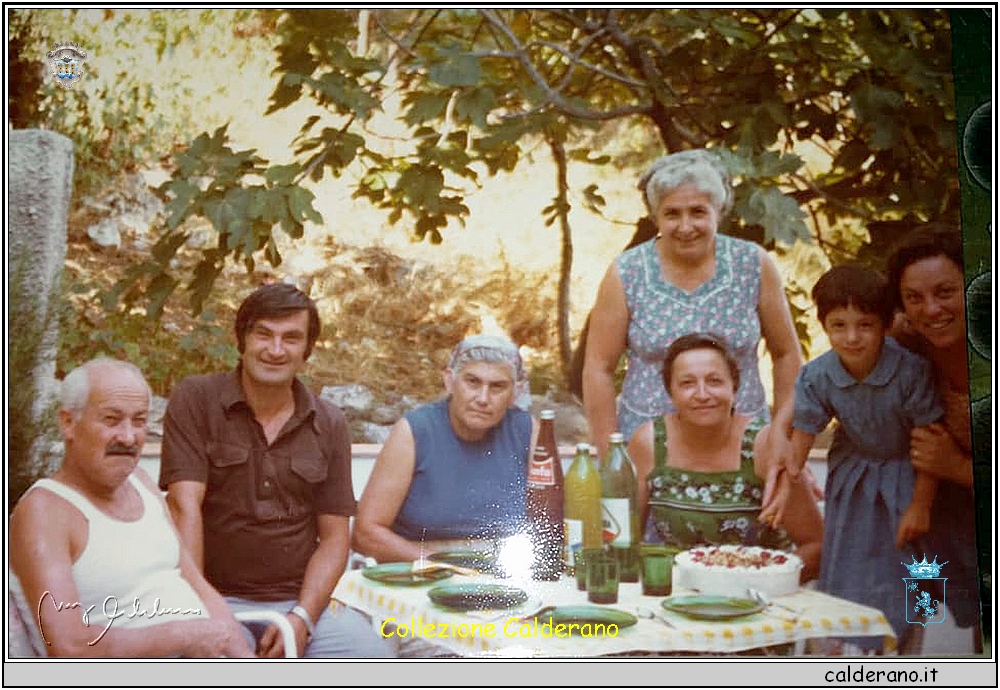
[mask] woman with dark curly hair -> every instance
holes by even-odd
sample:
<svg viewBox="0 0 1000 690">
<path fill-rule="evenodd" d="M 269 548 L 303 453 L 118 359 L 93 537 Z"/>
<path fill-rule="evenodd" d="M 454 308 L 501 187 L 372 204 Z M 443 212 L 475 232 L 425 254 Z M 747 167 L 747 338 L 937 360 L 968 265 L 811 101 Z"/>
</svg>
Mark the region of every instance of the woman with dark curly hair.
<svg viewBox="0 0 1000 690">
<path fill-rule="evenodd" d="M 959 628 L 977 627 L 974 643 L 981 652 L 979 585 L 975 531 L 975 503 L 973 493 L 973 463 L 971 435 L 965 293 L 960 230 L 951 226 L 932 224 L 909 233 L 897 243 L 889 259 L 887 270 L 892 295 L 901 313 L 893 331 L 898 342 L 930 360 L 945 414 L 942 422 L 912 431 L 910 454 L 914 469 L 932 474 L 940 480 L 932 514 L 932 529 L 923 542 L 929 556 L 937 555 L 939 562 L 948 561 L 946 602 Z"/>
</svg>

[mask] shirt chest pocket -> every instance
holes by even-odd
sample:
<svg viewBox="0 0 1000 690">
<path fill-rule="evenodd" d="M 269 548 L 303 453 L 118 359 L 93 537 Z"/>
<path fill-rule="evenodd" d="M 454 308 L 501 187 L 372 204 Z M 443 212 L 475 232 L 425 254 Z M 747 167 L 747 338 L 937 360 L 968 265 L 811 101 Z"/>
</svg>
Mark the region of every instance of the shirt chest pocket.
<svg viewBox="0 0 1000 690">
<path fill-rule="evenodd" d="M 232 477 L 236 475 L 246 475 L 250 472 L 249 461 L 252 450 L 248 447 L 227 443 L 214 441 L 208 443 L 206 448 L 210 465 L 210 471 L 214 478 Z"/>
<path fill-rule="evenodd" d="M 243 513 L 250 510 L 248 489 L 253 483 L 253 468 L 250 462 L 251 448 L 232 443 L 213 441 L 207 444 L 206 449 L 209 462 L 208 492 L 206 498 L 207 503 L 222 513 Z"/>
<path fill-rule="evenodd" d="M 312 452 L 294 456 L 288 459 L 288 464 L 292 475 L 297 479 L 311 485 L 322 483 L 327 478 L 328 468 L 325 458 L 318 451 Z"/>
<path fill-rule="evenodd" d="M 261 498 L 275 499 L 271 503 L 273 508 L 280 510 L 288 517 L 303 517 L 314 512 L 313 505 L 316 488 L 327 479 L 328 469 L 325 457 L 317 449 L 308 451 L 299 450 L 293 454 L 270 451 L 264 453 L 263 476 L 272 481 L 273 491 L 265 491 Z"/>
</svg>

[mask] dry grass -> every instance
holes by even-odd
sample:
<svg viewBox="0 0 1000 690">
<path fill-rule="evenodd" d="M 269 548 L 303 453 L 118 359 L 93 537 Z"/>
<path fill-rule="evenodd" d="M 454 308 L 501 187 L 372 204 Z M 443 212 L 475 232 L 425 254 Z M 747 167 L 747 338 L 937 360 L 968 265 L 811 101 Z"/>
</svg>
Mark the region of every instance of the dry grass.
<svg viewBox="0 0 1000 690">
<path fill-rule="evenodd" d="M 435 264 L 406 260 L 381 246 L 354 248 L 327 241 L 326 267 L 312 274 L 311 293 L 316 296 L 325 326 L 308 373 L 312 380 L 326 384 L 354 382 L 370 386 L 381 399 L 393 402 L 404 396 L 425 400 L 441 395 L 441 373 L 454 347 L 467 333 L 502 330 L 524 347 L 530 364 L 544 364 L 555 350 L 555 296 L 555 280 L 547 274 L 530 274 L 504 263 L 485 273 L 481 262 L 469 256 L 448 257 Z"/>
<path fill-rule="evenodd" d="M 558 232 L 542 226 L 540 207 L 546 199 L 534 189 L 530 205 L 523 180 L 499 179 L 497 188 L 478 195 L 468 226 L 450 233 L 441 246 L 410 242 L 404 228 L 388 227 L 379 211 L 333 194 L 319 194 L 329 225 L 309 228 L 305 237 L 293 241 L 276 231 L 284 262 L 273 270 L 258 256 L 258 269 L 250 275 L 239 265 L 227 265 L 205 305 L 221 339 L 229 338 L 237 305 L 257 286 L 269 280 L 293 279 L 316 300 L 324 326 L 320 340 L 304 374 L 311 387 L 357 383 L 369 386 L 378 401 L 392 404 L 404 397 L 427 401 L 442 393 L 441 373 L 455 344 L 467 334 L 481 331 L 503 333 L 522 346 L 534 393 L 561 395 L 564 385 L 558 357 L 556 289 L 558 280 Z M 109 330 L 109 321 L 95 298 L 97 289 L 110 287 L 132 265 L 148 258 L 134 232 L 124 231 L 121 249 L 100 249 L 86 238 L 86 227 L 100 219 L 83 211 L 70 218 L 66 266 L 69 282 L 89 284 L 87 292 L 68 294 L 80 333 L 74 354 L 63 353 L 61 364 L 68 367 L 90 354 L 85 333 Z M 163 364 L 146 370 L 157 393 L 167 396 L 179 377 L 201 369 L 218 370 L 220 361 L 189 352 L 182 367 L 176 351 L 164 351 L 168 344 L 196 331 L 201 322 L 190 315 L 185 291 L 181 288 L 166 302 L 162 323 L 130 328 L 126 339 L 133 340 L 147 362 Z M 575 259 L 571 322 L 575 339 L 591 302 L 598 282 L 613 254 L 623 245 L 626 231 L 582 213 L 574 224 Z M 182 246 L 174 268 L 178 277 L 190 270 L 200 253 Z M 203 221 L 192 221 L 190 231 L 196 236 L 209 229 Z"/>
</svg>

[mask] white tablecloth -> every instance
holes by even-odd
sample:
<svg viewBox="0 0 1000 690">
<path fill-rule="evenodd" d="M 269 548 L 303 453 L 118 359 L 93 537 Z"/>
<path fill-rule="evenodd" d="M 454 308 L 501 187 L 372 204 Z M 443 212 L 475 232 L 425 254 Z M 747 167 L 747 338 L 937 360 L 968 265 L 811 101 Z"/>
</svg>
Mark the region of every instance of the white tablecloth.
<svg viewBox="0 0 1000 690">
<path fill-rule="evenodd" d="M 334 593 L 334 598 L 371 615 L 376 629 L 381 631 L 383 622 L 391 620 L 385 632 L 401 625 L 412 631 L 427 630 L 432 637 L 419 636 L 429 643 L 442 646 L 464 656 L 549 657 L 589 657 L 619 653 L 668 652 L 727 653 L 794 642 L 819 637 L 884 636 L 887 652 L 896 649 L 895 634 L 880 611 L 805 588 L 774 601 L 802 612 L 798 617 L 774 606 L 762 612 L 725 621 L 702 621 L 664 610 L 660 605 L 664 597 L 642 596 L 640 584 L 624 583 L 620 585 L 618 603 L 608 606 L 630 613 L 653 612 L 671 625 L 656 619 L 640 618 L 637 624 L 611 633 L 610 629 L 590 637 L 576 635 L 560 638 L 545 629 L 543 616 L 536 626 L 509 621 L 531 613 L 546 605 L 587 605 L 586 593 L 577 590 L 574 580 L 565 576 L 558 582 L 512 581 L 483 576 L 469 577 L 457 575 L 434 584 L 483 583 L 514 585 L 528 591 L 529 601 L 510 611 L 455 613 L 435 606 L 426 594 L 433 584 L 410 587 L 388 586 L 366 579 L 361 570 L 345 572 Z"/>
</svg>

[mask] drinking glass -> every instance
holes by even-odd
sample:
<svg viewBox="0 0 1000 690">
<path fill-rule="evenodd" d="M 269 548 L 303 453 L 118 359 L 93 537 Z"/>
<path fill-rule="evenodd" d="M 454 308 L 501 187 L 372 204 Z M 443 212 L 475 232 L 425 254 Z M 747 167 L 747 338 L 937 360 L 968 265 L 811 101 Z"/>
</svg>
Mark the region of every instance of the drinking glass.
<svg viewBox="0 0 1000 690">
<path fill-rule="evenodd" d="M 666 596 L 671 594 L 672 570 L 673 559 L 677 550 L 658 544 L 643 544 L 640 548 L 641 559 L 642 591 L 643 595 L 660 596 Z"/>
<path fill-rule="evenodd" d="M 588 555 L 586 559 L 586 588 L 589 602 L 601 604 L 612 604 L 617 602 L 618 598 L 619 576 L 619 565 L 614 556 L 606 552 L 600 551 Z"/>
</svg>

